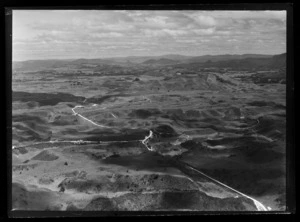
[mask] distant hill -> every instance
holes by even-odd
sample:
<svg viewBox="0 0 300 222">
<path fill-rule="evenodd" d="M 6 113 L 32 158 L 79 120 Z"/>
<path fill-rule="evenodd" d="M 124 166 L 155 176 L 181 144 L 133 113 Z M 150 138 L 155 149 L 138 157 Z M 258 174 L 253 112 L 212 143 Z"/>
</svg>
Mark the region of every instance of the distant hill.
<svg viewBox="0 0 300 222">
<path fill-rule="evenodd" d="M 286 65 L 286 53 L 282 54 L 273 56 L 259 56 L 261 55 L 256 56 L 252 56 L 248 57 L 246 55 L 234 56 L 228 56 L 228 58 L 234 58 L 236 59 L 223 60 L 219 60 L 224 56 L 217 57 L 217 59 L 202 60 L 202 62 L 197 62 L 193 61 L 188 63 L 175 65 L 178 67 L 183 68 L 209 68 L 213 67 L 218 68 L 227 68 L 243 70 L 242 69 L 248 70 L 251 69 L 275 69 L 284 68 Z"/>
<path fill-rule="evenodd" d="M 194 57 L 186 60 L 185 62 L 190 63 L 195 63 L 195 62 L 199 63 L 203 63 L 209 61 L 214 62 L 232 60 L 242 59 L 251 58 L 270 58 L 274 55 L 264 55 L 256 54 L 252 54 L 234 55 L 226 54 L 224 55 L 207 55 Z"/>
<path fill-rule="evenodd" d="M 190 58 L 193 58 L 193 56 L 189 56 L 174 54 L 165 54 L 167 55 L 155 56 L 136 56 L 120 57 L 106 58 L 115 62 L 122 63 L 128 63 L 137 64 L 146 62 L 148 60 L 154 60 L 163 59 L 168 59 L 178 61 L 184 61 Z"/>
<path fill-rule="evenodd" d="M 159 56 L 156 58 L 163 58 L 179 61 L 184 61 L 188 59 L 192 58 L 195 56 L 190 56 L 175 54 L 168 54 L 166 55 Z"/>
<path fill-rule="evenodd" d="M 152 64 L 156 63 L 161 64 L 165 63 L 169 64 L 174 62 L 175 61 L 178 63 L 203 63 L 209 61 L 209 60 L 213 62 L 220 61 L 236 59 L 251 58 L 271 58 L 273 55 L 248 54 L 238 55 L 232 55 L 228 54 L 222 55 L 214 55 L 194 56 L 190 56 L 174 54 L 165 54 L 167 55 L 155 56 L 131 56 L 127 57 L 107 58 L 110 60 L 116 62 L 125 62 L 137 64 L 141 63 L 144 64 Z M 174 60 L 172 61 L 167 62 L 161 61 L 153 61 L 156 60 L 161 60 L 159 59 L 163 59 Z"/>
<path fill-rule="evenodd" d="M 227 54 L 225 55 L 214 55 L 194 56 L 190 56 L 171 54 L 159 56 L 141 56 L 119 57 L 115 58 L 93 59 L 89 59 L 59 60 L 31 60 L 20 62 L 13 62 L 13 70 L 18 71 L 34 71 L 70 66 L 94 65 L 126 66 L 132 66 L 140 64 L 143 65 L 150 65 L 152 66 L 157 65 L 161 66 L 166 65 L 185 67 L 229 67 L 234 68 L 238 67 L 245 68 L 255 68 L 259 67 L 276 68 L 285 66 L 286 53 L 278 55 L 266 55 L 254 54 L 232 55 Z"/>
<path fill-rule="evenodd" d="M 270 65 L 276 67 L 280 67 L 284 66 L 285 68 L 286 64 L 286 53 L 284 53 L 282 54 L 276 55 L 272 57 L 272 60 Z"/>
<path fill-rule="evenodd" d="M 116 62 L 110 59 L 76 59 L 78 60 L 74 60 L 69 63 L 77 65 L 80 64 L 92 64 L 96 65 L 105 64 L 115 64 Z"/>
<path fill-rule="evenodd" d="M 285 67 L 286 63 L 286 55 L 285 53 L 283 54 L 277 55 L 270 57 L 253 58 L 253 57 L 248 58 L 240 59 L 225 61 L 217 63 L 215 64 L 219 67 L 233 67 L 231 68 L 237 67 L 241 67 L 247 69 L 255 68 L 260 69 L 276 69 Z"/>
<path fill-rule="evenodd" d="M 143 64 L 154 65 L 163 65 L 176 64 L 180 62 L 178 61 L 177 61 L 165 58 L 160 58 L 162 59 L 153 59 L 147 60 L 144 62 L 143 63 Z"/>
<path fill-rule="evenodd" d="M 68 60 L 30 60 L 26 61 L 18 62 L 13 62 L 13 70 L 20 70 L 26 71 L 28 70 L 33 71 L 37 71 L 43 69 L 53 68 L 65 66 L 71 61 Z"/>
</svg>

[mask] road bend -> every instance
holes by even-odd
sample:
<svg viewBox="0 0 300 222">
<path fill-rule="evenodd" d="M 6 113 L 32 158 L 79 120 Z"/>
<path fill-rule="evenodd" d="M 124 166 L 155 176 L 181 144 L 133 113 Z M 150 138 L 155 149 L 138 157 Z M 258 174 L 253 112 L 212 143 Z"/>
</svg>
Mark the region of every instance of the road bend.
<svg viewBox="0 0 300 222">
<path fill-rule="evenodd" d="M 195 171 L 203 176 L 208 179 L 236 193 L 253 201 L 258 211 L 268 211 L 268 210 L 262 203 L 255 199 L 230 187 L 227 185 L 215 179 L 196 169 L 189 165 L 190 164 L 180 162 L 180 165 L 184 164 L 186 167 L 193 171 Z M 75 111 L 76 108 L 83 108 L 83 106 L 75 106 L 72 110 L 74 114 L 75 115 L 80 117 L 96 126 L 101 127 L 107 128 L 111 128 L 111 127 L 100 125 L 85 117 Z M 153 133 L 150 129 L 149 135 L 144 138 L 145 139 L 141 141 L 149 151 L 154 151 L 154 149 L 148 144 L 150 139 L 153 137 Z M 259 120 L 258 123 L 259 125 Z"/>
<path fill-rule="evenodd" d="M 154 150 L 149 144 L 148 146 L 149 139 L 153 137 L 153 133 L 150 129 L 150 132 L 148 136 L 147 135 L 143 141 L 142 139 L 142 142 L 149 151 L 154 151 Z"/>
<path fill-rule="evenodd" d="M 102 125 L 98 124 L 87 118 L 83 116 L 75 111 L 76 108 L 83 108 L 83 106 L 74 106 L 76 107 L 72 108 L 72 110 L 75 116 L 78 116 L 83 119 L 87 121 L 96 126 L 104 128 L 112 128 L 104 125 Z"/>
</svg>

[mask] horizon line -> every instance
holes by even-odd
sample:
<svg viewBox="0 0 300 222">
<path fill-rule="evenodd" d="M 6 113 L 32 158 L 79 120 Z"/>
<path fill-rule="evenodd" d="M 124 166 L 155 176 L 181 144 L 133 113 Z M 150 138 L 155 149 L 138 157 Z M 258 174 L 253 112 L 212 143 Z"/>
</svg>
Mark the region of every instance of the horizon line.
<svg viewBox="0 0 300 222">
<path fill-rule="evenodd" d="M 135 58 L 142 57 L 161 57 L 171 55 L 183 56 L 190 57 L 212 56 L 233 55 L 258 55 L 273 56 L 282 54 L 286 54 L 288 52 L 281 52 L 283 53 L 270 54 L 256 53 L 252 53 L 234 54 L 213 54 L 195 55 L 176 54 L 165 54 L 157 55 L 153 55 L 129 56 L 122 56 L 104 57 L 85 58 L 84 57 L 72 58 L 66 59 L 68 58 L 62 59 L 39 59 L 20 60 L 13 60 L 12 58 L 12 62 L 19 62 L 38 61 L 48 61 L 52 60 L 59 61 L 73 61 L 83 59 L 89 60 L 98 59 L 104 59 L 102 60 L 109 59 L 124 58 L 137 57 Z"/>
</svg>

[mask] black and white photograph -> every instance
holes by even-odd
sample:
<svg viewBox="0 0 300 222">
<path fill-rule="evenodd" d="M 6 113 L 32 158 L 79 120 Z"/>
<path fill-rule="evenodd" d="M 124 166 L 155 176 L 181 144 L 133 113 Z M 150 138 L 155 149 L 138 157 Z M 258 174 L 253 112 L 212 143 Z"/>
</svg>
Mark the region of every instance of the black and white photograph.
<svg viewBox="0 0 300 222">
<path fill-rule="evenodd" d="M 12 9 L 12 71 L 11 75 L 12 113 L 11 163 L 12 167 L 11 200 L 12 211 L 65 212 L 71 211 L 90 212 L 263 212 L 285 212 L 287 208 L 287 123 L 286 119 L 287 55 L 287 10 L 204 10 L 182 9 L 155 10 L 115 9 Z"/>
</svg>

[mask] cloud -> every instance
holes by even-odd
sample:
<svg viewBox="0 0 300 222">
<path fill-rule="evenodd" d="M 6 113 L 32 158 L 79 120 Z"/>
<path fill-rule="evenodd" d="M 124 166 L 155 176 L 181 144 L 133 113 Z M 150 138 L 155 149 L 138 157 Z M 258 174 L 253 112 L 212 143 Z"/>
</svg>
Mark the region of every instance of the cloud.
<svg viewBox="0 0 300 222">
<path fill-rule="evenodd" d="M 176 42 L 181 43 L 195 43 L 198 41 L 195 39 L 176 39 Z"/>
<path fill-rule="evenodd" d="M 165 16 L 156 16 L 152 17 L 146 17 L 145 20 L 147 22 L 150 24 L 154 24 L 152 25 L 160 27 L 165 27 L 167 26 L 167 22 L 166 21 L 167 17 Z"/>
<path fill-rule="evenodd" d="M 167 29 L 163 29 L 162 31 L 172 36 L 176 36 L 187 35 L 188 33 L 187 31 L 183 30 L 177 30 Z"/>
<path fill-rule="evenodd" d="M 192 31 L 198 35 L 210 35 L 214 33 L 215 32 L 215 28 L 209 28 L 205 29 L 197 29 Z"/>
<path fill-rule="evenodd" d="M 234 39 L 227 39 L 228 42 L 238 42 L 240 40 Z"/>
<path fill-rule="evenodd" d="M 102 57 L 108 54 L 112 56 L 123 55 L 134 55 L 144 53 L 155 54 L 178 53 L 204 53 L 209 54 L 217 53 L 222 54 L 234 52 L 238 54 L 251 52 L 273 54 L 285 51 L 286 31 L 286 11 L 212 11 L 182 10 L 178 11 L 166 10 L 149 11 L 145 10 L 124 10 L 120 11 L 106 10 L 41 10 L 15 10 L 13 14 L 13 41 L 14 59 L 24 60 L 38 58 L 47 58 L 55 56 L 64 57 L 88 57 L 92 55 L 96 57 Z"/>
<path fill-rule="evenodd" d="M 209 16 L 194 14 L 191 15 L 191 16 L 195 21 L 195 22 L 201 26 L 214 26 L 218 23 L 217 22 L 213 17 Z"/>
<path fill-rule="evenodd" d="M 90 38 L 97 38 L 95 39 L 100 38 L 101 38 L 105 37 L 103 38 L 117 37 L 121 37 L 125 36 L 121 33 L 115 32 L 108 32 L 106 33 L 92 33 L 90 36 Z"/>
<path fill-rule="evenodd" d="M 208 14 L 216 19 L 270 19 L 285 20 L 286 18 L 286 11 L 253 11 L 255 10 L 250 11 L 244 10 L 240 10 L 242 11 L 205 11 L 204 14 L 206 15 Z"/>
</svg>

